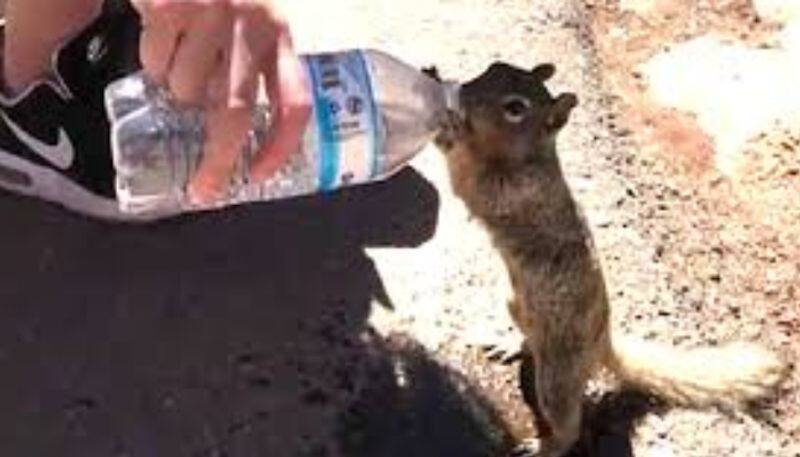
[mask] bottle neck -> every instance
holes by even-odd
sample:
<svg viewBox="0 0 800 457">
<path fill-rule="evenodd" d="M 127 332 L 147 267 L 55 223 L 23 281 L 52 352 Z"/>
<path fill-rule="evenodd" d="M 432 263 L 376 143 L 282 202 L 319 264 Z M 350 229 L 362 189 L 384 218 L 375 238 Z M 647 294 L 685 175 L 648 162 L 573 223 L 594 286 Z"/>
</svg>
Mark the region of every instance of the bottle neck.
<svg viewBox="0 0 800 457">
<path fill-rule="evenodd" d="M 445 106 L 448 111 L 460 112 L 460 96 L 461 84 L 455 81 L 443 81 L 442 85 L 445 101 Z"/>
</svg>

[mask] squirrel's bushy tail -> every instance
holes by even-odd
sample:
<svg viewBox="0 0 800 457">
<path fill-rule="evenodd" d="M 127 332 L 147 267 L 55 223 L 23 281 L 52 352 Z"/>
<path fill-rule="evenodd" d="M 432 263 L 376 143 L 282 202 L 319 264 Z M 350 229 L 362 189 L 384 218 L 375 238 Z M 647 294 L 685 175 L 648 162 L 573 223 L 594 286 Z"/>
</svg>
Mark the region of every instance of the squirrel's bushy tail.
<svg viewBox="0 0 800 457">
<path fill-rule="evenodd" d="M 660 397 L 673 404 L 692 407 L 722 406 L 727 407 L 741 407 L 750 402 L 769 397 L 780 382 L 788 375 L 790 367 L 775 354 L 755 344 L 747 343 L 733 343 L 718 347 L 705 347 L 690 349 L 682 349 L 663 344 L 640 340 L 629 337 L 614 336 L 610 338 L 607 365 L 626 383 Z"/>
</svg>

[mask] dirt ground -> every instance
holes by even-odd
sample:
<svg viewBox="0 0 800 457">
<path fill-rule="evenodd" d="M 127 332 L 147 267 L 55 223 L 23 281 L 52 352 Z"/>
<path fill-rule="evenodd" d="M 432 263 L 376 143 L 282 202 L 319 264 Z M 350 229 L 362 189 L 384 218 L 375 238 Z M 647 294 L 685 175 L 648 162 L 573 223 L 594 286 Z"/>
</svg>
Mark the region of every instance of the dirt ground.
<svg viewBox="0 0 800 457">
<path fill-rule="evenodd" d="M 451 193 L 442 157 L 432 146 L 421 153 L 409 169 L 387 182 L 326 197 L 250 206 L 143 227 L 119 227 L 88 221 L 39 202 L 3 195 L 0 214 L 15 214 L 0 226 L 0 455 L 7 456 L 400 457 L 502 456 L 522 441 L 535 447 L 529 413 L 517 389 L 517 363 L 503 360 L 519 341 L 504 308 L 509 292 L 502 265 L 483 231 Z M 781 25 L 760 19 L 747 1 L 452 0 L 297 2 L 288 5 L 297 45 L 304 51 L 367 46 L 385 50 L 418 67 L 436 64 L 445 78 L 467 80 L 498 59 L 529 67 L 548 60 L 560 68 L 551 88 L 577 92 L 581 102 L 559 145 L 565 170 L 595 234 L 612 296 L 615 330 L 689 347 L 740 339 L 760 341 L 793 362 L 800 356 L 798 285 L 800 277 L 800 132 L 796 124 L 770 130 L 749 142 L 741 170 L 734 177 L 718 171 L 715 160 L 716 145 L 692 114 L 657 104 L 638 65 L 690 38 L 710 32 L 757 48 L 773 46 Z M 800 449 L 800 375 L 796 370 L 775 401 L 753 414 L 667 409 L 644 397 L 613 391 L 613 384 L 602 378 L 590 386 L 585 440 L 576 455 L 619 457 L 799 457 Z"/>
<path fill-rule="evenodd" d="M 617 97 L 626 134 L 637 150 L 619 169 L 631 185 L 638 229 L 654 248 L 653 259 L 663 269 L 665 290 L 651 296 L 651 306 L 629 308 L 626 326 L 637 327 L 642 323 L 661 338 L 690 343 L 714 342 L 740 338 L 756 339 L 780 351 L 787 360 L 799 360 L 800 307 L 796 288 L 800 277 L 800 178 L 799 125 L 794 118 L 778 119 L 754 136 L 738 151 L 740 166 L 733 174 L 714 164 L 725 138 L 712 138 L 692 113 L 659 105 L 648 93 L 648 81 L 639 68 L 648 60 L 699 36 L 711 36 L 735 45 L 768 52 L 783 49 L 778 39 L 784 25 L 758 14 L 749 1 L 695 1 L 625 2 L 591 2 L 592 22 L 604 84 L 611 95 Z M 677 438 L 671 446 L 675 455 L 767 455 L 796 456 L 800 451 L 800 375 L 795 371 L 764 425 L 731 426 L 709 418 L 685 421 L 679 412 L 670 426 Z M 751 94 L 731 93 L 729 98 L 743 100 L 736 108 L 757 118 L 758 107 L 747 101 Z M 756 60 L 739 75 L 722 72 L 720 78 L 743 78 L 759 71 Z M 774 97 L 765 99 L 764 105 L 781 103 Z M 657 320 L 669 322 L 669 329 L 656 324 Z M 681 91 L 677 76 L 674 91 Z M 766 92 L 771 88 L 762 85 L 758 90 Z M 651 4 L 638 9 L 635 5 Z"/>
</svg>

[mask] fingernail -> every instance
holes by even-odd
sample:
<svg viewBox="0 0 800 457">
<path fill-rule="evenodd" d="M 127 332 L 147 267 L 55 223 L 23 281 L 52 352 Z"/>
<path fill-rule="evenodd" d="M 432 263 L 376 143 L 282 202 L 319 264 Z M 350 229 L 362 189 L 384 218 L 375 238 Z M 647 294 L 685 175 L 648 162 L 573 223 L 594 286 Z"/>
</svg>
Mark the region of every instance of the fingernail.
<svg viewBox="0 0 800 457">
<path fill-rule="evenodd" d="M 219 192 L 211 190 L 211 186 L 194 183 L 190 183 L 187 189 L 186 195 L 189 205 L 202 208 L 210 205 L 219 198 Z"/>
<path fill-rule="evenodd" d="M 187 190 L 186 194 L 186 198 L 189 206 L 194 207 L 200 207 L 204 206 L 204 200 L 193 187 L 190 186 Z"/>
</svg>

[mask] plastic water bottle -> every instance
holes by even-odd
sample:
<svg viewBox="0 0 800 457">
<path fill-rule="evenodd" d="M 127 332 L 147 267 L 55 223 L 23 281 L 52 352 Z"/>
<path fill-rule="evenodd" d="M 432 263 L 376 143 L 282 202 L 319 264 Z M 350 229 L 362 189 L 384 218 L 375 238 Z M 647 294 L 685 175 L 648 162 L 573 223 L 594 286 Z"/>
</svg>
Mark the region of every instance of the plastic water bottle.
<svg viewBox="0 0 800 457">
<path fill-rule="evenodd" d="M 448 108 L 453 108 L 457 98 L 458 84 L 441 83 L 410 66 L 382 52 L 371 50 L 352 50 L 333 53 L 308 55 L 301 58 L 307 72 L 312 98 L 312 113 L 299 149 L 280 170 L 263 182 L 251 182 L 248 178 L 250 161 L 261 149 L 269 133 L 270 111 L 268 100 L 263 97 L 252 113 L 252 127 L 226 196 L 211 207 L 217 207 L 253 201 L 271 200 L 334 190 L 343 187 L 386 179 L 398 171 L 431 140 Z M 192 205 L 186 194 L 187 184 L 202 158 L 204 138 L 204 117 L 201 110 L 176 107 L 165 89 L 151 84 L 143 74 L 135 74 L 110 84 L 105 91 L 107 113 L 112 125 L 112 145 L 118 200 L 122 211 L 132 214 L 166 215 L 211 208 Z"/>
</svg>

